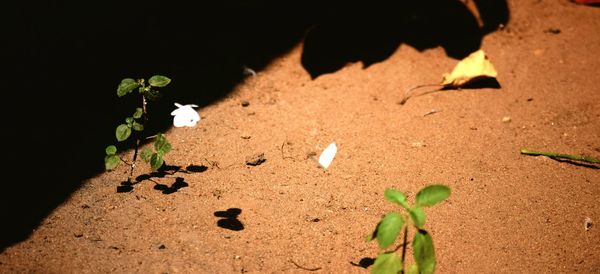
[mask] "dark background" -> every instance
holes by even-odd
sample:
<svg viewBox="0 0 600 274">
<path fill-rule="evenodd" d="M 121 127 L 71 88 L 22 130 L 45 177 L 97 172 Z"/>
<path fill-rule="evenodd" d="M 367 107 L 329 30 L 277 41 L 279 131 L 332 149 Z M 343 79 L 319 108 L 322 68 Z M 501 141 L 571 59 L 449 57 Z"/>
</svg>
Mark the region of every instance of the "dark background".
<svg viewBox="0 0 600 274">
<path fill-rule="evenodd" d="M 3 8 L 2 63 L 6 71 L 3 75 L 3 138 L 5 179 L 2 184 L 0 250 L 25 239 L 44 218 L 87 179 L 103 172 L 104 147 L 115 143 L 114 128 L 139 105 L 134 96 L 116 97 L 116 87 L 122 78 L 148 78 L 156 73 L 170 77 L 173 81 L 164 91 L 165 96 L 151 109 L 151 121 L 156 123 L 152 131 L 165 130 L 171 125 L 173 102 L 205 106 L 226 95 L 244 78 L 243 66 L 259 71 L 273 59 L 303 42 L 302 65 L 313 78 L 336 71 L 348 63 L 362 61 L 365 67 L 387 59 L 403 42 L 420 50 L 442 46 L 451 58 L 462 58 L 479 48 L 483 36 L 509 21 L 509 12 L 505 0 L 475 0 L 485 26 L 480 27 L 472 13 L 458 0 L 418 1 L 277 1 L 273 0 L 201 1 L 195 4 L 152 0 L 146 1 L 98 2 L 72 1 L 21 2 Z"/>
</svg>

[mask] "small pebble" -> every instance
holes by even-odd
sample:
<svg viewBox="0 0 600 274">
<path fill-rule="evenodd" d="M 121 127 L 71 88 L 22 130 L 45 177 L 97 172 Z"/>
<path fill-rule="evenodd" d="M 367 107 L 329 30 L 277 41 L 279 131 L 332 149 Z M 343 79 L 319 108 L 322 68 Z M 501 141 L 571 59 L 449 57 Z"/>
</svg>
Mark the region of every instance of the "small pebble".
<svg viewBox="0 0 600 274">
<path fill-rule="evenodd" d="M 511 121 L 512 119 L 509 117 L 507 116 L 502 118 L 502 122 L 507 123 Z"/>
<path fill-rule="evenodd" d="M 259 153 L 255 154 L 246 158 L 246 163 L 247 165 L 256 166 L 261 164 L 266 161 L 266 159 L 264 153 Z"/>
<path fill-rule="evenodd" d="M 241 106 L 244 107 L 246 107 L 250 105 L 249 101 L 245 100 L 242 100 L 241 102 Z"/>
<path fill-rule="evenodd" d="M 587 231 L 592 227 L 593 223 L 591 219 L 592 218 L 586 217 L 585 221 L 584 222 L 584 227 L 586 231 Z"/>
<path fill-rule="evenodd" d="M 427 146 L 424 143 L 420 142 L 414 142 L 410 145 L 415 148 L 423 147 Z"/>
</svg>

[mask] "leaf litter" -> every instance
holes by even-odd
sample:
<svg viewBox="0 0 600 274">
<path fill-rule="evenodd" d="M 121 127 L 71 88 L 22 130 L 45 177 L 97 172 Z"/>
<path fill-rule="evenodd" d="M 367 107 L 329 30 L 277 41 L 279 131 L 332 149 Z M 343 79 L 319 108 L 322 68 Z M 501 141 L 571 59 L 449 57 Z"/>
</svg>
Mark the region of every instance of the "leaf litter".
<svg viewBox="0 0 600 274">
<path fill-rule="evenodd" d="M 442 81 L 438 84 L 431 84 L 419 85 L 411 88 L 404 92 L 403 97 L 399 104 L 404 105 L 411 95 L 411 92 L 419 88 L 426 87 L 436 87 L 438 88 L 424 93 L 424 94 L 436 91 L 450 89 L 458 89 L 463 87 L 468 84 L 484 79 L 495 79 L 497 76 L 497 72 L 489 59 L 483 50 L 479 49 L 457 63 L 452 72 L 443 74 Z"/>
</svg>

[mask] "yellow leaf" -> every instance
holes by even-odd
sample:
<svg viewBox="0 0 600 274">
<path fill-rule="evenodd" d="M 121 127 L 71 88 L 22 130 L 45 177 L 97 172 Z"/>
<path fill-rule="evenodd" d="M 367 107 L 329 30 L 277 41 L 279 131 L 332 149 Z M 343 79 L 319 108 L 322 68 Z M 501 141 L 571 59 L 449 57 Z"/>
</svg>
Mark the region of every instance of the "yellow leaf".
<svg viewBox="0 0 600 274">
<path fill-rule="evenodd" d="M 483 50 L 480 49 L 466 57 L 458 63 L 450 74 L 445 73 L 441 84 L 445 87 L 460 87 L 477 79 L 482 78 L 496 78 L 497 72 L 494 67 L 485 54 Z"/>
</svg>

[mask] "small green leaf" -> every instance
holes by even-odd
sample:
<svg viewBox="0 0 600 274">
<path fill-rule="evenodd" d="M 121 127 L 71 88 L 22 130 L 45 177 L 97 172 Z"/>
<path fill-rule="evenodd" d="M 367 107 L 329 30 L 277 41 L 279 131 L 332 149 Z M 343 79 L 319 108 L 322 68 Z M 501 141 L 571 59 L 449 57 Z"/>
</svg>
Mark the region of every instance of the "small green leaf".
<svg viewBox="0 0 600 274">
<path fill-rule="evenodd" d="M 143 109 L 141 108 L 136 108 L 136 110 L 133 115 L 133 118 L 138 119 L 142 117 L 143 113 Z"/>
<path fill-rule="evenodd" d="M 390 253 L 385 253 L 381 254 L 376 258 L 371 270 L 371 274 L 396 274 L 402 272 L 402 262 L 400 258 L 396 252 L 392 252 Z"/>
<path fill-rule="evenodd" d="M 410 216 L 414 223 L 418 228 L 422 228 L 424 226 L 426 218 L 423 208 L 417 207 L 419 208 L 409 208 L 408 211 Z"/>
<path fill-rule="evenodd" d="M 451 191 L 447 186 L 443 185 L 429 185 L 419 191 L 416 196 L 416 207 L 425 207 L 432 206 L 444 200 L 450 196 Z"/>
<path fill-rule="evenodd" d="M 159 75 L 153 75 L 149 80 L 149 84 L 154 87 L 163 87 L 167 85 L 171 82 L 171 79 L 167 77 Z"/>
<path fill-rule="evenodd" d="M 133 117 L 132 117 L 127 117 L 125 120 L 126 124 L 131 127 L 132 123 L 133 125 L 134 119 Z"/>
<path fill-rule="evenodd" d="M 153 156 L 153 152 L 152 150 L 148 148 L 144 148 L 141 152 L 140 157 L 147 163 L 149 163 L 151 160 L 152 154 Z"/>
<path fill-rule="evenodd" d="M 158 153 L 154 153 L 151 157 L 150 161 L 151 169 L 154 171 L 158 170 L 162 165 L 163 165 L 164 161 L 163 157 L 159 154 Z"/>
<path fill-rule="evenodd" d="M 106 155 L 115 155 L 117 151 L 117 150 L 116 146 L 112 145 L 110 145 L 105 148 Z"/>
<path fill-rule="evenodd" d="M 378 241 L 380 249 L 384 249 L 388 247 L 394 243 L 399 233 L 405 222 L 401 215 L 395 212 L 391 212 L 384 216 L 381 221 L 377 229 L 377 233 L 376 237 Z"/>
<path fill-rule="evenodd" d="M 389 201 L 393 203 L 395 203 L 405 208 L 409 208 L 406 197 L 402 192 L 392 189 L 386 189 L 384 193 L 385 198 Z"/>
<path fill-rule="evenodd" d="M 124 124 L 120 124 L 116 129 L 116 139 L 120 142 L 126 140 L 131 134 L 131 129 L 128 125 Z"/>
<path fill-rule="evenodd" d="M 409 266 L 407 270 L 407 274 L 419 274 L 419 270 L 417 265 L 415 264 L 413 264 Z"/>
<path fill-rule="evenodd" d="M 104 160 L 105 164 L 105 169 L 107 170 L 111 170 L 115 168 L 119 165 L 120 161 L 120 157 L 117 155 L 114 154 L 110 155 L 106 155 Z"/>
<path fill-rule="evenodd" d="M 415 235 L 413 241 L 413 255 L 416 263 L 417 263 L 420 273 L 431 274 L 435 272 L 436 261 L 435 257 L 435 253 L 432 238 L 427 231 L 423 230 L 419 230 Z"/>
<path fill-rule="evenodd" d="M 118 97 L 121 97 L 131 92 L 140 85 L 138 82 L 133 79 L 129 78 L 126 78 L 122 80 L 117 89 L 117 93 Z"/>
<path fill-rule="evenodd" d="M 171 145 L 167 140 L 165 135 L 161 133 L 159 133 L 156 138 L 156 140 L 154 144 L 156 150 L 159 154 L 164 155 L 170 151 L 171 149 Z"/>
<path fill-rule="evenodd" d="M 132 129 L 138 131 L 143 131 L 144 129 L 143 125 L 139 123 L 134 121 L 132 125 Z"/>
</svg>

